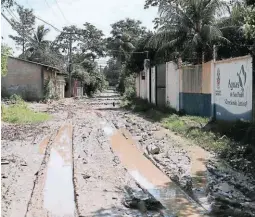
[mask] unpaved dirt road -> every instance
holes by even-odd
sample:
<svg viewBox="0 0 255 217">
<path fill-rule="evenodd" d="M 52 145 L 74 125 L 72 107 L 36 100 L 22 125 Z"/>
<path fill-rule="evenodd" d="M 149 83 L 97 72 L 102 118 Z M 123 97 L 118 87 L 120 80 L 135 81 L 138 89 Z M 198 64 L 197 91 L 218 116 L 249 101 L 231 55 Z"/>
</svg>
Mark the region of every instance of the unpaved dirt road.
<svg viewBox="0 0 255 217">
<path fill-rule="evenodd" d="M 52 115 L 52 119 L 44 123 L 35 125 L 13 125 L 2 123 L 2 217 L 70 217 L 103 216 L 204 216 L 213 209 L 217 216 L 253 216 L 255 188 L 254 180 L 230 170 L 224 171 L 224 167 L 214 166 L 206 164 L 215 157 L 214 156 L 171 132 L 163 130 L 159 125 L 150 122 L 132 113 L 119 108 L 119 95 L 113 91 L 109 90 L 94 98 L 88 99 L 67 99 L 49 104 L 29 104 L 34 109 L 48 112 Z"/>
</svg>

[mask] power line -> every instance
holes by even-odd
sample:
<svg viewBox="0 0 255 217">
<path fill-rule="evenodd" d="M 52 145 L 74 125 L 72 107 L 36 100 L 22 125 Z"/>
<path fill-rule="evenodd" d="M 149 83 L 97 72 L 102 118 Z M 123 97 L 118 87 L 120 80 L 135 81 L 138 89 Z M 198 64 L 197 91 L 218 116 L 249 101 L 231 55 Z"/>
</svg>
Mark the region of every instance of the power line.
<svg viewBox="0 0 255 217">
<path fill-rule="evenodd" d="M 58 4 L 58 0 L 53 0 L 55 1 L 58 8 L 60 12 L 64 18 L 67 23 L 70 24 L 70 23 L 66 18 L 63 12 L 60 7 L 59 2 Z"/>
<path fill-rule="evenodd" d="M 2 11 L 1 14 L 4 18 L 12 27 L 18 34 L 20 34 L 18 30 L 16 28 L 12 23 L 6 16 Z M 34 43 L 33 39 L 29 38 L 31 37 L 27 35 L 27 32 L 26 34 L 22 34 L 24 38 L 26 41 L 31 43 L 34 44 Z M 44 49 L 40 46 L 37 45 L 38 49 L 39 49 L 44 52 L 46 50 Z M 56 54 L 52 53 L 55 60 L 58 59 L 59 61 L 59 58 L 53 55 L 56 55 Z M 58 55 L 59 55 L 58 53 L 57 56 Z"/>
<path fill-rule="evenodd" d="M 34 16 L 34 17 L 50 26 L 56 30 L 57 31 L 61 32 L 61 30 L 60 30 L 56 27 L 48 22 L 37 16 L 33 14 Z M 29 5 L 32 10 L 34 8 L 30 5 L 32 4 L 29 4 L 28 0 L 26 1 L 28 5 Z M 19 7 L 20 5 L 16 2 L 14 0 L 14 4 Z M 50 9 L 52 9 L 50 6 L 46 0 L 45 1 Z M 53 12 L 54 14 L 54 11 L 52 10 Z"/>
<path fill-rule="evenodd" d="M 48 25 L 49 25 L 57 31 L 59 32 L 63 32 L 60 30 L 59 29 L 48 22 L 44 20 L 39 17 L 34 15 L 37 19 L 47 24 Z"/>
</svg>

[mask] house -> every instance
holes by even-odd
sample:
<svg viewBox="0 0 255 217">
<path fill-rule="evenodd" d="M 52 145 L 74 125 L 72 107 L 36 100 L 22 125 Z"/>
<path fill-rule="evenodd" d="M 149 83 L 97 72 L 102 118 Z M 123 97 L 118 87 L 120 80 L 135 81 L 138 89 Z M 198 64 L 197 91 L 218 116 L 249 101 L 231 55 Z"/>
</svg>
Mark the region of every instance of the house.
<svg viewBox="0 0 255 217">
<path fill-rule="evenodd" d="M 60 72 L 60 70 L 54 67 L 42 64 L 21 59 L 13 57 L 8 57 L 8 71 L 6 76 L 2 77 L 2 84 L 1 88 L 2 92 L 2 97 L 7 97 L 13 94 L 19 95 L 24 99 L 30 101 L 38 101 L 48 97 L 50 98 L 55 96 L 59 98 L 64 98 L 65 88 L 65 83 L 64 74 Z"/>
</svg>

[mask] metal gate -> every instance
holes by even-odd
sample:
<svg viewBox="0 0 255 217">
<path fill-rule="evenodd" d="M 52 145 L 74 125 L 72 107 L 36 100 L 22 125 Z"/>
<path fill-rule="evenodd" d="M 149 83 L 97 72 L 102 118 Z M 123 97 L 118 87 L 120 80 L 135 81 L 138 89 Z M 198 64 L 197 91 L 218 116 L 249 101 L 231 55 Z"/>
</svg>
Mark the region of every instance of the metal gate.
<svg viewBox="0 0 255 217">
<path fill-rule="evenodd" d="M 165 106 L 166 102 L 166 63 L 158 65 L 154 68 L 156 68 L 156 101 L 156 105 L 161 106 Z"/>
</svg>

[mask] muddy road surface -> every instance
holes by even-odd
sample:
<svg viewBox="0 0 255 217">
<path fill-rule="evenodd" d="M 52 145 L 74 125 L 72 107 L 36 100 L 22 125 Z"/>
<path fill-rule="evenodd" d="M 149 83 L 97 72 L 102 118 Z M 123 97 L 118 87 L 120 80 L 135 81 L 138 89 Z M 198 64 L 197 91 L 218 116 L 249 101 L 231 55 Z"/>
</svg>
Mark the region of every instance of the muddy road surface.
<svg viewBox="0 0 255 217">
<path fill-rule="evenodd" d="M 119 108 L 120 100 L 119 95 L 111 89 L 93 98 L 73 99 L 67 99 L 46 104 L 33 103 L 29 105 L 34 109 L 51 113 L 52 120 L 36 125 L 13 125 L 2 122 L 2 154 L 1 158 L 2 176 L 2 217 L 70 217 L 105 216 L 206 216 L 210 214 L 214 216 L 255 216 L 255 206 L 254 202 L 255 188 L 254 180 L 230 169 L 221 162 L 216 161 L 216 157 L 170 131 L 163 130 L 157 123 L 153 123 L 136 114 Z"/>
</svg>

